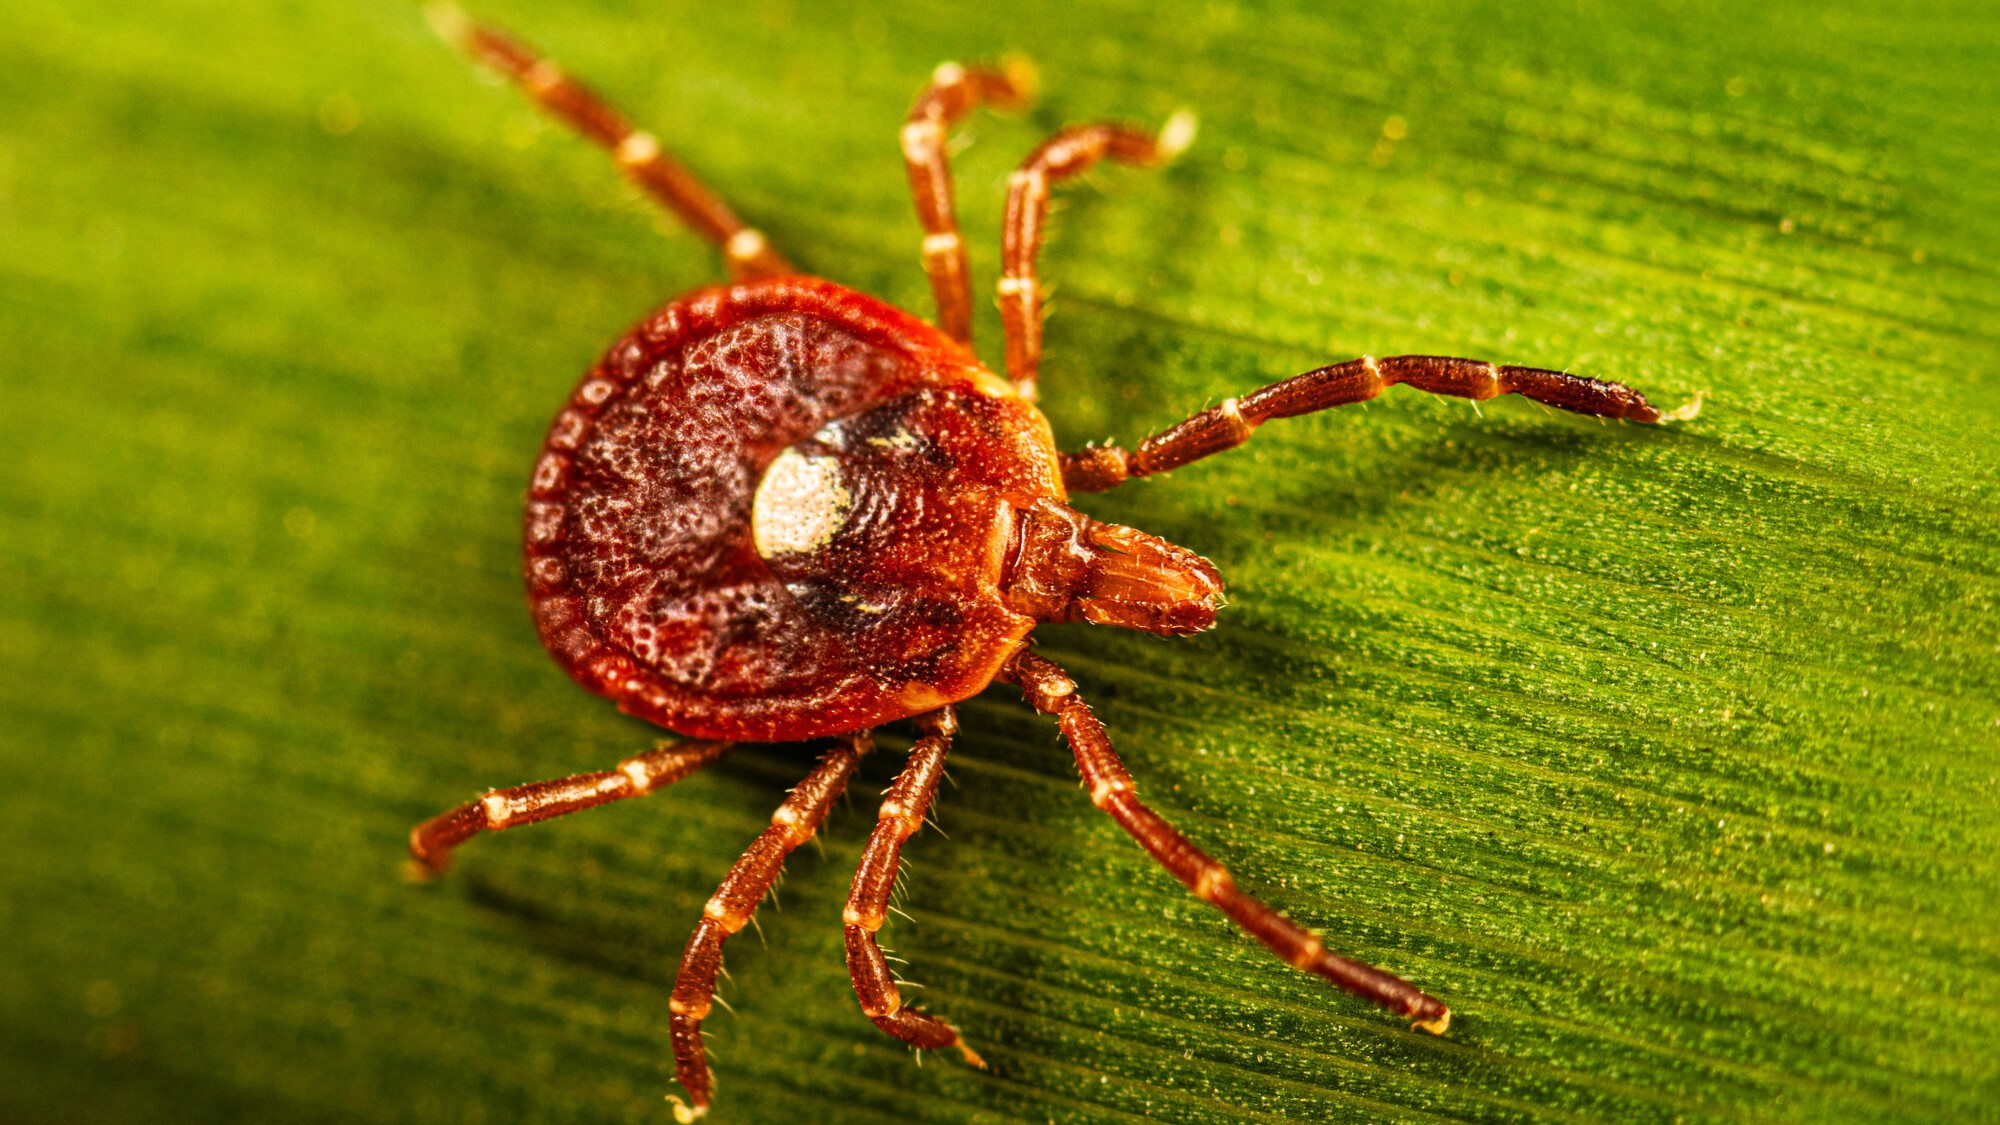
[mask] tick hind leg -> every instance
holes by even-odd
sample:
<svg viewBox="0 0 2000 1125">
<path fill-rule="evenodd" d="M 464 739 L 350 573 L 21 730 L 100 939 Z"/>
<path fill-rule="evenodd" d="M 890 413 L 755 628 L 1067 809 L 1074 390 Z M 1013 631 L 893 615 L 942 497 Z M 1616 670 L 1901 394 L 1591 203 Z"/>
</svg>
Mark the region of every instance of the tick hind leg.
<svg viewBox="0 0 2000 1125">
<path fill-rule="evenodd" d="M 707 1063 L 700 1028 L 711 1007 L 725 940 L 743 927 L 774 882 L 787 855 L 817 832 L 832 806 L 844 792 L 862 756 L 872 747 L 872 736 L 859 731 L 825 754 L 812 772 L 795 787 L 773 815 L 771 825 L 749 845 L 710 898 L 682 956 L 670 1002 L 671 1039 L 677 1078 L 690 1096 L 686 1106 L 674 1098 L 676 1119 L 684 1125 L 705 1114 L 712 1098 L 712 1077 Z"/>
<path fill-rule="evenodd" d="M 1054 182 L 1077 175 L 1104 159 L 1140 165 L 1160 165 L 1172 159 L 1192 142 L 1195 124 L 1192 114 L 1175 114 L 1158 135 L 1115 124 L 1089 124 L 1066 128 L 1037 148 L 1011 176 L 1003 223 L 1003 274 L 996 287 L 1006 333 L 1005 354 L 1008 373 L 1023 397 L 1034 400 L 1041 352 L 1042 301 L 1035 268 Z"/>
<path fill-rule="evenodd" d="M 495 790 L 418 825 L 411 833 L 409 845 L 416 873 L 422 876 L 440 875 L 449 865 L 452 849 L 482 832 L 503 830 L 620 800 L 644 795 L 679 780 L 721 757 L 733 744 L 713 741 L 689 741 L 667 744 L 619 763 L 614 769 Z"/>
<path fill-rule="evenodd" d="M 1035 73 L 1025 61 L 1012 61 L 1002 69 L 946 63 L 937 68 L 930 83 L 913 104 L 901 133 L 901 144 L 917 214 L 924 231 L 923 263 L 934 292 L 939 328 L 954 339 L 969 346 L 973 338 L 969 262 L 955 212 L 954 193 L 947 146 L 948 132 L 953 124 L 983 102 L 1007 111 L 1024 108 L 1032 98 Z"/>
<path fill-rule="evenodd" d="M 906 765 L 884 795 L 876 827 L 865 848 L 844 910 L 846 961 L 862 1009 L 879 1028 L 917 1048 L 958 1047 L 968 1062 L 983 1068 L 986 1064 L 960 1039 L 957 1029 L 935 1016 L 906 1007 L 875 936 L 885 922 L 890 895 L 897 876 L 902 844 L 921 828 L 943 773 L 945 756 L 956 725 L 955 713 L 948 707 L 917 720 L 924 735 L 912 748 Z"/>
<path fill-rule="evenodd" d="M 1328 951 L 1318 937 L 1237 887 L 1227 869 L 1199 849 L 1137 799 L 1132 779 L 1114 750 L 1101 724 L 1076 692 L 1074 682 L 1054 664 L 1023 649 L 1001 674 L 1021 687 L 1032 707 L 1057 717 L 1061 731 L 1072 749 L 1093 804 L 1107 813 L 1198 898 L 1214 906 L 1281 959 L 1405 1017 L 1427 1031 L 1442 1035 L 1451 1020 L 1449 1008 L 1400 978 Z"/>
<path fill-rule="evenodd" d="M 429 9 L 432 24 L 443 39 L 517 83 L 541 107 L 590 140 L 610 151 L 626 175 L 703 237 L 721 249 L 733 277 L 743 279 L 791 273 L 793 268 L 769 245 L 763 233 L 745 226 L 725 203 L 683 166 L 666 154 L 653 134 L 635 129 L 602 96 L 565 74 L 558 65 L 491 25 L 475 21 L 451 3 L 439 3 Z"/>
<path fill-rule="evenodd" d="M 1093 446 L 1063 456 L 1064 480 L 1070 491 L 1103 491 L 1129 479 L 1167 471 L 1244 443 L 1261 423 L 1370 400 L 1390 386 L 1401 383 L 1429 393 L 1481 400 L 1512 393 L 1573 413 L 1651 423 L 1689 419 L 1697 414 L 1701 400 L 1664 414 L 1638 391 L 1623 385 L 1552 371 L 1438 356 L 1398 356 L 1378 359 L 1366 357 L 1317 369 L 1220 403 L 1142 441 L 1134 452 L 1113 445 Z"/>
</svg>

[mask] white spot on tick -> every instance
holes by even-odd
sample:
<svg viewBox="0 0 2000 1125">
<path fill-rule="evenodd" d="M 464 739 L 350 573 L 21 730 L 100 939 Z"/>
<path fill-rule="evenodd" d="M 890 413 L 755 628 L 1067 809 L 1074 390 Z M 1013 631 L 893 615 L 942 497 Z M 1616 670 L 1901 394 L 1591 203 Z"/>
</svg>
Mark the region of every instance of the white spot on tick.
<svg viewBox="0 0 2000 1125">
<path fill-rule="evenodd" d="M 914 453 L 923 450 L 923 441 L 906 429 L 898 428 L 895 433 L 885 436 L 872 436 L 865 439 L 870 446 L 893 450 L 900 453 Z"/>
<path fill-rule="evenodd" d="M 752 517 L 754 542 L 760 555 L 768 560 L 778 555 L 809 552 L 826 546 L 839 531 L 852 504 L 852 496 L 844 482 L 838 461 L 829 457 L 807 457 L 790 448 L 772 462 L 754 496 Z"/>
<path fill-rule="evenodd" d="M 746 228 L 736 232 L 728 239 L 724 251 L 731 260 L 741 262 L 752 261 L 765 253 L 768 247 L 768 242 L 764 235 L 758 230 Z"/>
<path fill-rule="evenodd" d="M 927 163 L 934 151 L 942 146 L 945 136 L 944 127 L 938 122 L 926 119 L 907 123 L 900 132 L 900 142 L 906 161 L 913 164 Z"/>
<path fill-rule="evenodd" d="M 619 765 L 619 769 L 629 781 L 632 787 L 637 793 L 644 794 L 651 789 L 652 779 L 644 764 L 637 760 L 629 760 Z"/>
<path fill-rule="evenodd" d="M 489 827 L 495 829 L 503 828 L 512 817 L 512 810 L 506 798 L 498 794 L 490 794 L 480 799 Z"/>
<path fill-rule="evenodd" d="M 634 131 L 618 143 L 616 150 L 616 158 L 623 164 L 630 167 L 644 166 L 658 160 L 661 154 L 661 148 L 656 138 L 644 131 Z"/>
</svg>

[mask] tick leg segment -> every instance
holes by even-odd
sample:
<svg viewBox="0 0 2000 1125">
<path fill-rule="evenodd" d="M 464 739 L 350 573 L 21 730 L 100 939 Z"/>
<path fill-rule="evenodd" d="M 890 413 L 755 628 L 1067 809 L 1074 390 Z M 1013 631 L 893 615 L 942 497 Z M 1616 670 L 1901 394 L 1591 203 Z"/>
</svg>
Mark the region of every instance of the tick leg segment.
<svg viewBox="0 0 2000 1125">
<path fill-rule="evenodd" d="M 1193 140 L 1194 118 L 1184 113 L 1174 115 L 1158 135 L 1114 124 L 1090 124 L 1065 128 L 1034 151 L 1010 178 L 1003 226 L 1003 273 L 996 290 L 1005 328 L 1005 353 L 1008 372 L 1022 396 L 1034 400 L 1041 349 L 1041 295 L 1037 279 L 1036 260 L 1043 236 L 1052 183 L 1079 174 L 1103 159 L 1148 166 L 1166 163 Z"/>
<path fill-rule="evenodd" d="M 689 1106 L 675 1101 L 675 1116 L 684 1125 L 705 1113 L 712 1097 L 712 1083 L 699 1026 L 711 1008 L 724 941 L 743 927 L 774 882 L 788 853 L 813 836 L 844 791 L 862 756 L 872 747 L 872 735 L 865 731 L 845 736 L 845 741 L 825 754 L 812 772 L 795 787 L 773 815 L 771 826 L 749 845 L 713 894 L 683 953 L 670 1001 L 672 1046 L 678 1079 L 689 1094 Z"/>
<path fill-rule="evenodd" d="M 411 833 L 409 844 L 416 872 L 425 876 L 440 874 L 449 866 L 452 849 L 482 832 L 511 828 L 628 798 L 642 796 L 685 777 L 722 756 L 733 744 L 713 741 L 687 741 L 662 745 L 651 751 L 627 759 L 611 770 L 588 773 L 493 791 L 418 825 Z"/>
<path fill-rule="evenodd" d="M 744 226 L 728 206 L 683 166 L 666 154 L 653 134 L 635 129 L 601 96 L 565 74 L 557 64 L 493 26 L 473 20 L 454 5 L 442 3 L 429 8 L 430 21 L 443 39 L 512 80 L 544 109 L 611 153 L 627 176 L 723 252 L 732 276 L 741 279 L 791 273 L 793 267 L 768 244 L 762 232 Z"/>
<path fill-rule="evenodd" d="M 1414 1025 L 1438 1035 L 1448 1028 L 1451 1013 L 1445 1005 L 1398 977 L 1329 952 L 1314 934 L 1237 888 L 1230 873 L 1137 799 L 1132 780 L 1098 720 L 1076 692 L 1075 684 L 1058 666 L 1024 649 L 1003 670 L 1001 676 L 1020 686 L 1032 707 L 1057 717 L 1061 731 L 1072 748 L 1093 804 L 1116 820 L 1148 852 L 1203 901 L 1217 908 L 1281 959 L 1414 1021 Z"/>
<path fill-rule="evenodd" d="M 1063 455 L 1064 482 L 1071 491 L 1103 491 L 1132 478 L 1167 471 L 1244 443 L 1257 426 L 1270 419 L 1296 416 L 1371 399 L 1398 382 L 1434 394 L 1484 400 L 1510 392 L 1573 413 L 1651 423 L 1694 416 L 1690 407 L 1664 415 L 1637 391 L 1624 385 L 1546 370 L 1435 356 L 1397 356 L 1378 359 L 1367 357 L 1323 367 L 1222 402 L 1142 441 L 1135 452 L 1112 445 L 1094 446 Z"/>
<path fill-rule="evenodd" d="M 980 104 L 989 103 L 1003 110 L 1023 109 L 1033 97 L 1034 71 L 1025 61 L 1010 61 L 1006 68 L 968 67 L 949 62 L 939 66 L 913 105 L 901 133 L 901 144 L 918 217 L 924 230 L 923 263 L 934 292 L 939 328 L 958 342 L 970 345 L 972 338 L 972 316 L 968 257 L 955 213 L 954 191 L 947 149 L 949 127 Z"/>
<path fill-rule="evenodd" d="M 886 920 L 888 902 L 896 878 L 902 844 L 921 828 L 943 773 L 945 756 L 957 723 L 953 709 L 947 707 L 917 720 L 925 735 L 912 748 L 906 765 L 884 795 L 877 825 L 864 850 L 844 912 L 846 960 L 862 1010 L 879 1028 L 917 1048 L 957 1047 L 969 1063 L 984 1068 L 985 1062 L 961 1041 L 957 1029 L 932 1015 L 907 1008 L 874 936 Z"/>
</svg>

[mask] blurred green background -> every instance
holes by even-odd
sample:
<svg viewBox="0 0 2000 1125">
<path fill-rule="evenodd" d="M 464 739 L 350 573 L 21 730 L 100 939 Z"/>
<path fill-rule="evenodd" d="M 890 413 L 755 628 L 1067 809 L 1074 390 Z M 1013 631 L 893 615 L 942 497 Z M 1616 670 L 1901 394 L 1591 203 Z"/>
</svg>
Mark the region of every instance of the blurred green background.
<svg viewBox="0 0 2000 1125">
<path fill-rule="evenodd" d="M 1669 406 L 1712 392 L 1699 421 L 1662 430 L 1594 423 L 1507 399 L 1476 408 L 1399 389 L 1367 407 L 1268 427 L 1247 450 L 1085 504 L 1215 558 L 1235 598 L 1212 635 L 1180 642 L 1074 627 L 1045 632 L 1046 649 L 1080 677 L 1154 803 L 1332 945 L 1408 975 L 1457 1009 L 1450 1036 L 1434 1040 L 1283 967 L 1185 896 L 1082 797 L 1053 728 L 999 689 L 969 704 L 940 824 L 910 845 L 906 900 L 884 937 L 994 1068 L 912 1058 L 858 1015 L 840 963 L 838 908 L 893 752 L 881 754 L 754 931 L 735 940 L 713 1033 L 721 1122 L 1726 1121 L 2000 1121 L 2000 493 L 1994 367 L 2000 332 L 2000 19 L 1991 5 L 1508 4 L 914 3 L 854 15 L 802 2 L 481 4 L 614 96 L 812 271 L 927 312 L 895 126 L 933 63 L 1024 50 L 1042 66 L 1044 102 L 1024 118 L 975 120 L 959 178 L 982 294 L 991 280 L 1006 171 L 1062 121 L 1200 112 L 1198 144 L 1165 174 L 1110 170 L 1068 193 L 1049 252 L 1048 411 L 1065 441 L 1137 437 L 1219 397 L 1334 359 L 1422 350 L 1622 378 Z M 422 889 L 397 878 L 406 828 L 485 787 L 609 765 L 658 734 L 572 686 L 536 644 L 517 578 L 519 502 L 542 428 L 578 374 L 628 322 L 719 272 L 713 253 L 644 206 L 604 161 L 453 57 L 404 3 L 8 0 L 0 12 L 0 1119 L 28 1122 L 663 1121 L 671 965 L 706 894 L 812 756 L 810 746 L 751 748 L 663 795 L 476 843 L 451 880 Z"/>
</svg>

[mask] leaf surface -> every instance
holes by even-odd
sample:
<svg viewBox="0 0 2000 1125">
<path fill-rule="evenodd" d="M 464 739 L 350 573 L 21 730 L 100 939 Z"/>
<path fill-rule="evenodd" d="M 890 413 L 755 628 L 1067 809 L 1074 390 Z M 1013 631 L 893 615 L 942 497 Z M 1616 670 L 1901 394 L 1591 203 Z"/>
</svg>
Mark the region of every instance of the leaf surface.
<svg viewBox="0 0 2000 1125">
<path fill-rule="evenodd" d="M 1709 393 L 1699 420 L 1661 429 L 1595 424 L 1508 399 L 1474 407 L 1398 389 L 1367 406 L 1267 426 L 1245 450 L 1084 503 L 1214 558 L 1234 597 L 1214 633 L 1178 643 L 1075 626 L 1044 631 L 1044 650 L 1075 672 L 1155 805 L 1331 946 L 1403 973 L 1454 1006 L 1451 1034 L 1427 1037 L 1282 966 L 1184 894 L 1083 797 L 1053 728 L 998 688 L 968 705 L 938 823 L 908 847 L 902 911 L 883 936 L 994 1069 L 912 1057 L 859 1016 L 841 968 L 838 914 L 890 751 L 730 954 L 713 1036 L 721 1122 L 1992 1121 L 2000 1090 L 2000 459 L 1994 355 L 2000 343 L 2000 21 L 1982 4 L 1875 13 L 1816 5 L 1043 4 L 1004 17 L 942 2 L 846 13 L 779 0 L 724 5 L 507 2 L 490 11 L 613 95 L 811 271 L 926 311 L 894 128 L 933 63 L 1024 50 L 1042 67 L 1044 101 L 1021 119 L 975 118 L 958 181 L 982 293 L 992 279 L 1006 172 L 1061 122 L 1200 112 L 1198 144 L 1164 174 L 1108 170 L 1067 192 L 1051 245 L 1046 408 L 1063 440 L 1136 439 L 1224 396 L 1353 354 L 1451 353 L 1625 380 L 1667 407 Z M 539 650 L 518 589 L 519 498 L 546 418 L 608 339 L 670 295 L 719 276 L 713 254 L 646 208 L 601 159 L 455 60 L 405 4 L 11 2 L 0 21 L 0 764 L 0 1080 L 20 1121 L 660 1121 L 667 1110 L 666 994 L 686 927 L 812 750 L 754 747 L 654 798 L 479 842 L 437 887 L 397 880 L 408 825 L 485 787 L 607 766 L 658 734 L 575 689 Z M 982 344 L 997 363 L 998 318 L 980 302 Z"/>
</svg>

